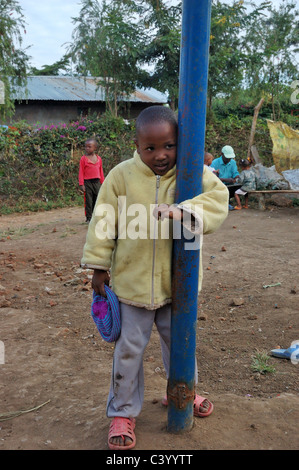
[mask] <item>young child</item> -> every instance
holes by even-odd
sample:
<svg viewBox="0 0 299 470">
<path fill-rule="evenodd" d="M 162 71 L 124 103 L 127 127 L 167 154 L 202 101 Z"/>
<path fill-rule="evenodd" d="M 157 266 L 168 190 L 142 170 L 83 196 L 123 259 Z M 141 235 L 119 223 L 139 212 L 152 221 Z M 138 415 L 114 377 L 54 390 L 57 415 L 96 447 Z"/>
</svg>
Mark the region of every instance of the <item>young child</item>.
<svg viewBox="0 0 299 470">
<path fill-rule="evenodd" d="M 236 210 L 241 210 L 242 208 L 240 196 L 244 196 L 245 200 L 245 205 L 243 206 L 246 210 L 248 207 L 248 191 L 252 190 L 256 190 L 257 181 L 257 177 L 255 172 L 251 167 L 251 161 L 243 159 L 240 163 L 242 170 L 240 174 L 237 178 L 238 183 L 242 184 L 241 188 L 235 191 L 235 198 L 237 203 Z"/>
<path fill-rule="evenodd" d="M 204 155 L 204 165 L 211 171 L 215 174 L 217 175 L 219 174 L 219 170 L 214 169 L 211 165 L 214 159 L 213 155 L 207 152 L 205 152 Z"/>
<path fill-rule="evenodd" d="M 86 222 L 89 222 L 91 219 L 97 196 L 101 185 L 104 181 L 104 176 L 101 157 L 96 153 L 98 145 L 96 139 L 88 139 L 85 143 L 85 155 L 81 156 L 79 167 L 79 187 L 84 193 L 85 210 Z"/>
<path fill-rule="evenodd" d="M 228 211 L 228 191 L 224 184 L 211 172 L 205 169 L 203 175 L 203 192 L 189 201 L 183 201 L 179 206 L 174 205 L 176 178 L 177 137 L 178 126 L 175 114 L 168 108 L 161 106 L 151 106 L 141 112 L 136 121 L 136 138 L 135 143 L 137 148 L 132 159 L 126 160 L 112 169 L 106 179 L 99 194 L 93 216 L 89 226 L 81 263 L 83 267 L 94 269 L 92 286 L 96 294 L 105 295 L 104 284 L 108 285 L 111 275 L 111 288 L 119 298 L 121 321 L 121 334 L 115 344 L 113 366 L 110 390 L 107 402 L 107 416 L 112 418 L 108 439 L 109 448 L 115 450 L 133 448 L 136 441 L 134 432 L 135 420 L 142 408 L 144 389 L 143 364 L 143 354 L 155 322 L 160 336 L 163 362 L 168 378 L 170 355 L 171 282 L 172 238 L 152 236 L 152 223 L 154 207 L 154 231 L 160 233 L 162 222 L 184 224 L 184 215 L 189 209 L 198 225 L 202 224 L 204 233 L 210 233 L 216 230 L 226 218 Z M 196 394 L 194 402 L 194 416 L 207 416 L 212 412 L 213 404 Z M 132 229 L 132 224 L 136 218 L 136 211 L 142 212 L 143 207 L 148 217 L 139 224 L 139 233 Z M 200 272 L 199 290 L 201 288 L 202 266 Z"/>
</svg>

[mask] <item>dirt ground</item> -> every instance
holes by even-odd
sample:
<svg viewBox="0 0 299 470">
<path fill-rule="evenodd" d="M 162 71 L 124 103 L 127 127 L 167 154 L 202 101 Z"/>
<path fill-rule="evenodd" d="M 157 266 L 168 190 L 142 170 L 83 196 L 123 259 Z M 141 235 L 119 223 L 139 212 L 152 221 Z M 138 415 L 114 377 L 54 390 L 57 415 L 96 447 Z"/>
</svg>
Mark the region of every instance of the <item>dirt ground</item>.
<svg viewBox="0 0 299 470">
<path fill-rule="evenodd" d="M 299 395 L 298 378 L 299 366 L 287 360 L 270 357 L 269 364 L 275 367 L 275 372 L 262 374 L 252 370 L 253 356 L 258 352 L 269 352 L 273 348 L 286 347 L 299 338 L 298 320 L 299 308 L 299 249 L 299 208 L 280 208 L 273 206 L 264 211 L 253 209 L 231 212 L 219 232 L 205 237 L 203 245 L 204 279 L 203 291 L 199 298 L 197 355 L 199 372 L 198 391 L 214 402 L 214 413 L 207 419 L 194 419 L 193 430 L 174 435 L 167 431 L 167 410 L 160 405 L 166 386 L 157 332 L 153 331 L 144 359 L 145 373 L 145 398 L 143 410 L 137 421 L 136 430 L 137 444 L 134 450 L 162 450 L 166 451 L 189 450 L 294 450 L 298 448 Z M 90 316 L 91 291 L 90 280 L 92 272 L 79 267 L 87 229 L 82 208 L 77 207 L 40 213 L 5 216 L 0 217 L 0 347 L 2 344 L 0 426 L 0 450 L 107 450 L 108 419 L 105 412 L 114 346 L 102 340 Z M 27 410 L 20 415 L 3 421 L 5 414 Z"/>
</svg>

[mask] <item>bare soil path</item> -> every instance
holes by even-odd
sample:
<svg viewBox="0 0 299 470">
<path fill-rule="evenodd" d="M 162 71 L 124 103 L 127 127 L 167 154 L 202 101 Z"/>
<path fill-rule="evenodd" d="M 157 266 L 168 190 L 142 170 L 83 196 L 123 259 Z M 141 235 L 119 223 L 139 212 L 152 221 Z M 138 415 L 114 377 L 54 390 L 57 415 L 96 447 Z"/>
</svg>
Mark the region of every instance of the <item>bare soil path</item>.
<svg viewBox="0 0 299 470">
<path fill-rule="evenodd" d="M 299 339 L 298 317 L 299 313 L 299 208 L 275 208 L 263 212 L 253 209 L 231 212 L 218 233 L 205 237 L 203 246 L 204 276 L 203 290 L 199 300 L 197 353 L 199 372 L 198 391 L 214 402 L 214 412 L 208 419 L 196 419 L 190 432 L 174 435 L 167 432 L 167 411 L 160 405 L 166 387 L 157 334 L 154 330 L 144 357 L 145 373 L 145 403 L 136 425 L 137 450 L 248 450 L 269 449 L 298 450 L 299 395 L 298 366 L 290 361 L 271 357 L 269 364 L 275 367 L 275 373 L 260 374 L 252 370 L 252 356 L 259 351 L 269 352 L 273 348 L 290 346 L 291 342 Z M 105 413 L 106 401 L 109 386 L 113 347 L 100 338 L 90 316 L 91 291 L 90 284 L 91 272 L 79 268 L 87 229 L 82 208 L 68 208 L 48 212 L 0 217 L 0 339 L 4 356 L 0 368 L 0 414 L 30 409 L 43 403 L 40 409 L 0 422 L 0 450 L 43 450 L 107 450 L 108 420 Z"/>
</svg>

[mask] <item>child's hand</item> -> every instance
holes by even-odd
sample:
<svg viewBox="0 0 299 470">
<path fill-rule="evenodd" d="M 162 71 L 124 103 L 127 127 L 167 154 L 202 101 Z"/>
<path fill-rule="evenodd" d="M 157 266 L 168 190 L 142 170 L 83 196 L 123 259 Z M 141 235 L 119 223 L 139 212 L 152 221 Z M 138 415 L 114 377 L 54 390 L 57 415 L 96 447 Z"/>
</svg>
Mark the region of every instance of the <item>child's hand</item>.
<svg viewBox="0 0 299 470">
<path fill-rule="evenodd" d="M 84 185 L 80 185 L 79 187 L 82 192 L 85 192 L 85 186 Z"/>
<path fill-rule="evenodd" d="M 106 285 L 109 286 L 109 275 L 107 271 L 95 269 L 93 274 L 92 281 L 91 285 L 96 294 L 106 297 L 106 294 L 104 286 Z"/>
<path fill-rule="evenodd" d="M 183 215 L 183 211 L 180 209 L 175 206 L 177 205 L 160 204 L 154 208 L 153 214 L 156 219 L 159 220 L 159 219 L 163 220 L 166 218 L 177 220 L 182 220 Z"/>
</svg>

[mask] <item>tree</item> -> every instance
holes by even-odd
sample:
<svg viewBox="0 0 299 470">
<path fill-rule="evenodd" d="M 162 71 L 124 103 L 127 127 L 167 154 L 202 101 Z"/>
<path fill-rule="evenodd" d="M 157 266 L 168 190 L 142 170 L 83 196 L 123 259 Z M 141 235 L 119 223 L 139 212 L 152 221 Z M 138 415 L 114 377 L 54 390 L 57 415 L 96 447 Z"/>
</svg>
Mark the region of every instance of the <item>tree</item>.
<svg viewBox="0 0 299 470">
<path fill-rule="evenodd" d="M 109 110 L 117 116 L 119 103 L 118 98 L 128 95 L 134 90 L 141 73 L 138 63 L 138 54 L 144 40 L 143 31 L 137 19 L 138 5 L 129 0 L 125 1 L 115 0 L 109 3 L 105 0 L 101 4 L 96 0 L 82 0 L 82 7 L 79 18 L 74 18 L 74 22 L 77 26 L 73 32 L 73 45 L 68 49 L 80 75 L 97 77 L 99 85 L 104 87 L 106 94 L 106 102 Z"/>
<path fill-rule="evenodd" d="M 170 105 L 173 109 L 177 108 L 178 103 L 179 81 L 180 45 L 181 23 L 181 1 L 176 5 L 169 6 L 167 3 L 160 0 L 150 0 L 146 2 L 144 18 L 145 29 L 147 32 L 147 41 L 140 53 L 140 61 L 146 63 L 150 66 L 154 66 L 154 71 L 148 76 L 144 82 L 144 86 L 152 86 L 158 89 L 162 92 L 168 92 Z"/>
<path fill-rule="evenodd" d="M 245 78 L 247 87 L 255 94 L 269 94 L 271 99 L 273 120 L 280 115 L 280 97 L 286 85 L 290 83 L 297 78 L 298 72 L 298 41 L 299 37 L 298 22 L 298 11 L 294 2 L 283 0 L 277 9 L 270 5 L 269 8 L 269 14 L 263 16 L 258 24 L 253 21 L 248 26 L 244 40 L 246 42 L 248 50 L 246 55 L 247 59 L 247 65 Z"/>
<path fill-rule="evenodd" d="M 32 67 L 30 68 L 29 72 L 31 75 L 40 76 L 57 76 L 61 74 L 61 71 L 66 71 L 64 72 L 69 73 L 70 65 L 70 56 L 66 55 L 64 55 L 60 60 L 50 65 L 43 65 L 41 69 L 36 69 L 38 68 Z"/>
<path fill-rule="evenodd" d="M 22 33 L 26 33 L 23 12 L 17 0 L 1 0 L 0 5 L 0 79 L 4 86 L 4 103 L 0 104 L 0 116 L 3 118 L 13 115 L 14 111 L 14 103 L 10 97 L 13 90 L 16 85 L 22 85 L 26 84 L 27 67 L 29 59 L 25 49 L 22 48 Z"/>
<path fill-rule="evenodd" d="M 245 57 L 241 48 L 241 34 L 244 23 L 244 18 L 246 15 L 246 9 L 241 1 L 234 1 L 231 6 L 218 0 L 214 0 L 212 5 L 210 47 L 208 87 L 208 102 L 211 107 L 212 98 L 219 94 L 230 94 L 241 86 L 245 64 Z"/>
</svg>

